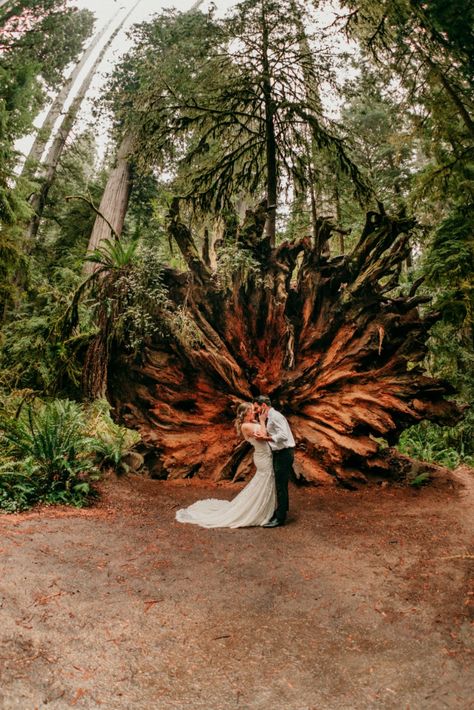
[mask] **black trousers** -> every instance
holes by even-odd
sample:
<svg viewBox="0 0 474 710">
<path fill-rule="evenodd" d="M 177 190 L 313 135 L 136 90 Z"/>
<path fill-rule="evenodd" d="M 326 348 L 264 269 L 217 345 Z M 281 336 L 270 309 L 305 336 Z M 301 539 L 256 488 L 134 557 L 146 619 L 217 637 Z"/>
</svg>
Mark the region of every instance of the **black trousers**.
<svg viewBox="0 0 474 710">
<path fill-rule="evenodd" d="M 279 522 L 285 522 L 287 512 L 289 507 L 288 483 L 293 466 L 294 456 L 294 448 L 286 448 L 277 451 L 273 451 L 273 466 L 274 470 L 277 500 L 277 507 L 275 511 L 274 516 Z"/>
</svg>

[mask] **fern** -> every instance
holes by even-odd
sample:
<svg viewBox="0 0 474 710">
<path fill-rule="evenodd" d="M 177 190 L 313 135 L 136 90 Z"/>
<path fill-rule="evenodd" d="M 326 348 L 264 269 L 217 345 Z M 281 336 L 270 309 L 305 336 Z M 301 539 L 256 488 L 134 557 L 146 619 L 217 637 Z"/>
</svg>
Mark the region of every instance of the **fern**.
<svg viewBox="0 0 474 710">
<path fill-rule="evenodd" d="M 128 241 L 105 239 L 98 248 L 86 256 L 85 260 L 99 265 L 108 270 L 113 269 L 122 269 L 132 264 L 136 256 L 138 244 L 138 240 Z"/>
<path fill-rule="evenodd" d="M 92 451 L 95 456 L 97 464 L 102 467 L 111 466 L 118 472 L 127 471 L 123 459 L 141 439 L 139 433 L 119 425 L 113 421 L 110 415 L 110 404 L 105 400 L 97 400 L 87 407 L 88 432 L 92 442 Z"/>
<path fill-rule="evenodd" d="M 92 492 L 89 481 L 97 478 L 98 472 L 90 456 L 92 441 L 85 431 L 85 421 L 80 405 L 68 400 L 56 400 L 46 403 L 29 403 L 22 408 L 17 417 L 6 417 L 0 422 L 2 430 L 1 440 L 6 458 L 0 469 L 0 508 L 7 510 L 23 509 L 39 501 L 48 502 L 64 502 L 78 506 L 86 504 Z"/>
<path fill-rule="evenodd" d="M 427 483 L 430 479 L 430 473 L 428 472 L 424 472 L 419 474 L 415 477 L 415 478 L 409 481 L 409 484 L 414 487 L 419 487 Z"/>
</svg>

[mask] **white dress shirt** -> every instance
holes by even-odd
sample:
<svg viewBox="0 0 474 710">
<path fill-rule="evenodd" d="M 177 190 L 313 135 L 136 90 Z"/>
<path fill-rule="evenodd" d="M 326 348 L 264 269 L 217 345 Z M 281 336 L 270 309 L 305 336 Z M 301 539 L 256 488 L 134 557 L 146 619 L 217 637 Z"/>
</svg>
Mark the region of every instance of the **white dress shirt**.
<svg viewBox="0 0 474 710">
<path fill-rule="evenodd" d="M 278 451 L 287 448 L 293 448 L 296 444 L 287 420 L 282 414 L 273 408 L 268 409 L 268 416 L 266 424 L 266 428 L 269 435 L 273 439 L 268 443 L 273 451 Z"/>
</svg>

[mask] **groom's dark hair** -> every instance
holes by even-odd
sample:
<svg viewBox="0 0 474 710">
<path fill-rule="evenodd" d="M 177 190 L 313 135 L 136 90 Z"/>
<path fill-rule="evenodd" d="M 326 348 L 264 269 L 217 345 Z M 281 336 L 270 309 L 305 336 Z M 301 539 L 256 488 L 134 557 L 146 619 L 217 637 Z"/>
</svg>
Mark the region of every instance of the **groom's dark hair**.
<svg viewBox="0 0 474 710">
<path fill-rule="evenodd" d="M 258 396 L 253 398 L 253 403 L 262 404 L 264 404 L 271 408 L 271 401 L 269 397 L 264 395 L 263 395 Z"/>
</svg>

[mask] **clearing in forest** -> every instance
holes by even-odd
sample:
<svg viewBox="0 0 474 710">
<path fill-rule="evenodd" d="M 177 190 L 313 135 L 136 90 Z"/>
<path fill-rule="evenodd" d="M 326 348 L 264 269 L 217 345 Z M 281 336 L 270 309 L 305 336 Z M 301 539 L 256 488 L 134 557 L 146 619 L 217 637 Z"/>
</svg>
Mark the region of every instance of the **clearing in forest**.
<svg viewBox="0 0 474 710">
<path fill-rule="evenodd" d="M 473 472 L 463 468 L 452 477 L 440 474 L 430 486 L 419 490 L 394 486 L 369 486 L 355 493 L 330 487 L 291 489 L 291 519 L 285 528 L 207 530 L 175 523 L 175 510 L 201 497 L 233 497 L 241 484 L 214 485 L 189 481 L 163 482 L 137 477 L 105 481 L 100 505 L 88 510 L 45 508 L 22 515 L 1 516 L 1 708 L 62 710 L 66 708 L 192 710 L 335 710 L 468 708 L 474 695 L 472 613 L 473 588 L 468 585 L 472 568 Z"/>
</svg>

